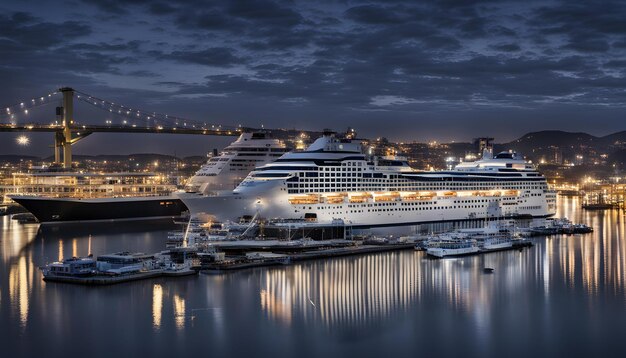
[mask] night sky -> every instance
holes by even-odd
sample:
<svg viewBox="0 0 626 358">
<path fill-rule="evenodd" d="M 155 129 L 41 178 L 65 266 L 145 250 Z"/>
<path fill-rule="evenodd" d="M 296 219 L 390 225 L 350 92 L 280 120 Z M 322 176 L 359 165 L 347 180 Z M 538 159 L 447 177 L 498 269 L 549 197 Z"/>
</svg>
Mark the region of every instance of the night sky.
<svg viewBox="0 0 626 358">
<path fill-rule="evenodd" d="M 385 136 L 394 140 L 468 140 L 479 135 L 492 135 L 501 143 L 535 130 L 558 129 L 602 135 L 623 130 L 626 111 L 626 2 L 558 1 L 294 1 L 149 1 L 138 0 L 24 1 L 0 4 L 0 105 L 6 106 L 68 86 L 122 104 L 225 125 L 283 127 L 311 129 L 355 127 L 363 137 Z M 226 140 L 172 135 L 94 135 L 77 145 L 76 154 L 152 152 L 202 155 L 213 146 L 222 146 Z M 8 143 L 0 153 L 49 154 L 53 134 L 31 135 L 33 143 L 26 149 L 14 145 L 16 134 L 1 134 L 0 140 Z M 77 121 L 102 123 L 108 114 L 77 107 Z M 53 107 L 40 116 L 54 117 Z"/>
</svg>

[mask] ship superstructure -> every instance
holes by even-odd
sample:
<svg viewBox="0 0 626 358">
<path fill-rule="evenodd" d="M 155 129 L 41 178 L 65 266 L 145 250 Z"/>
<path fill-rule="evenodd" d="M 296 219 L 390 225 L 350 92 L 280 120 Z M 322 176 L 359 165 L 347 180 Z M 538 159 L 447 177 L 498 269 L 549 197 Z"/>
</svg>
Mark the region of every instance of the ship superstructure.
<svg viewBox="0 0 626 358">
<path fill-rule="evenodd" d="M 549 189 L 545 177 L 513 152 L 505 152 L 492 156 L 490 149 L 484 150 L 482 159 L 457 165 L 452 171 L 418 171 L 411 168 L 405 158 L 397 156 L 375 157 L 364 154 L 360 140 L 349 137 L 341 137 L 328 131 L 304 151 L 287 153 L 274 162 L 263 165 L 252 172 L 231 192 L 216 197 L 200 196 L 183 199 L 192 214 L 207 213 L 219 220 L 230 220 L 245 216 L 253 216 L 271 219 L 303 219 L 324 222 L 340 219 L 355 227 L 368 227 L 479 219 L 501 217 L 544 217 L 554 215 L 556 208 L 556 194 Z"/>
<path fill-rule="evenodd" d="M 211 157 L 195 174 L 185 186 L 185 191 L 189 193 L 198 193 L 209 194 L 225 190 L 232 190 L 255 168 L 276 160 L 289 150 L 281 140 L 271 138 L 268 132 L 253 132 L 251 133 L 242 133 L 238 139 L 229 145 L 218 155 Z"/>
</svg>

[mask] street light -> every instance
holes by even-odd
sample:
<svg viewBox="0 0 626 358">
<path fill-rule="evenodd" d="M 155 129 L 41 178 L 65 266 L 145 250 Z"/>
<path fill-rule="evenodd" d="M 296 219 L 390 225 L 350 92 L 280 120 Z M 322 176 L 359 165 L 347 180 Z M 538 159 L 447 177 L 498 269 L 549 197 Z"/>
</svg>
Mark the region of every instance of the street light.
<svg viewBox="0 0 626 358">
<path fill-rule="evenodd" d="M 26 136 L 24 135 L 20 135 L 22 136 L 17 137 L 16 142 L 20 145 L 25 146 L 29 145 L 30 141 L 30 139 Z"/>
</svg>

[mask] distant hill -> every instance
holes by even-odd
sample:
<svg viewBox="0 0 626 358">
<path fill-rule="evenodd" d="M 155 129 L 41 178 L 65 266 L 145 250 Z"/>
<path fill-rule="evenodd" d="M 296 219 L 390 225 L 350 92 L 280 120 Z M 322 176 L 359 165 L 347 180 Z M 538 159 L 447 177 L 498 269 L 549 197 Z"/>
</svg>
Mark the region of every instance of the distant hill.
<svg viewBox="0 0 626 358">
<path fill-rule="evenodd" d="M 581 155 L 586 158 L 598 158 L 602 154 L 607 154 L 608 158 L 602 159 L 614 162 L 615 160 L 622 161 L 619 157 L 624 154 L 619 150 L 624 149 L 626 142 L 626 131 L 619 132 L 601 137 L 594 136 L 586 133 L 578 132 L 570 132 L 554 130 L 541 131 L 529 133 L 516 140 L 507 143 L 495 144 L 495 151 L 509 150 L 513 150 L 532 159 L 538 160 L 542 158 L 554 158 L 555 155 L 559 155 L 563 159 L 573 161 L 577 155 Z"/>
<path fill-rule="evenodd" d="M 613 145 L 617 142 L 626 143 L 626 131 L 622 131 L 616 133 L 605 136 L 600 138 L 604 144 L 608 146 Z"/>
<path fill-rule="evenodd" d="M 31 160 L 34 161 L 38 161 L 42 159 L 40 158 L 35 156 L 21 155 L 15 155 L 9 154 L 7 155 L 0 155 L 0 162 L 17 163 L 19 163 L 21 159 L 22 160 L 27 161 Z"/>
<path fill-rule="evenodd" d="M 586 145 L 590 146 L 598 144 L 603 144 L 599 138 L 589 134 L 580 132 L 569 132 L 553 130 L 528 133 L 518 139 L 508 143 L 497 144 L 496 147 L 505 150 L 511 149 L 525 154 L 529 154 L 537 150 L 546 149 L 552 147 L 566 148 L 577 147 L 581 145 Z"/>
</svg>

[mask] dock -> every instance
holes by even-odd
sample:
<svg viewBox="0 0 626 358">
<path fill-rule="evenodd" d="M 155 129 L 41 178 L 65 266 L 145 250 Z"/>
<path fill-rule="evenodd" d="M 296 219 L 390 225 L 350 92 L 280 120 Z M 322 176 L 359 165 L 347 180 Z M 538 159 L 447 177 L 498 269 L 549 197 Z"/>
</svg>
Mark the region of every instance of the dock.
<svg viewBox="0 0 626 358">
<path fill-rule="evenodd" d="M 347 245 L 332 247 L 317 245 L 305 247 L 300 246 L 296 247 L 292 246 L 288 249 L 298 249 L 298 251 L 288 254 L 271 254 L 271 256 L 255 260 L 251 260 L 242 258 L 238 259 L 232 259 L 204 264 L 201 267 L 201 273 L 218 273 L 258 267 L 282 265 L 288 265 L 294 262 L 309 260 L 324 259 L 345 256 L 360 255 L 393 251 L 406 250 L 414 250 L 415 246 L 413 243 L 383 244 L 385 245 L 352 245 Z M 255 249 L 271 247 L 273 245 L 255 245 Z M 246 249 L 238 245 L 237 250 L 250 249 L 249 245 Z M 279 245 L 280 248 L 285 249 L 284 245 Z"/>
<path fill-rule="evenodd" d="M 163 277 L 179 277 L 195 275 L 199 272 L 196 270 L 183 270 L 179 271 L 161 270 L 153 270 L 153 271 L 133 273 L 118 275 L 110 275 L 98 274 L 80 277 L 72 276 L 52 276 L 44 277 L 44 281 L 49 282 L 55 282 L 75 284 L 97 286 L 109 285 L 148 279 Z"/>
</svg>

